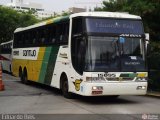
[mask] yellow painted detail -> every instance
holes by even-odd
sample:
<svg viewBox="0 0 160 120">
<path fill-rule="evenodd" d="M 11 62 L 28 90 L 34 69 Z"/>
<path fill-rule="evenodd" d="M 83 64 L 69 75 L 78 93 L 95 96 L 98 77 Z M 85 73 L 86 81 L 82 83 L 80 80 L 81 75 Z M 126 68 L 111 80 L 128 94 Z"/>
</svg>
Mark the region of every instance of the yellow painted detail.
<svg viewBox="0 0 160 120">
<path fill-rule="evenodd" d="M 147 77 L 147 73 L 138 73 L 137 77 Z"/>
<path fill-rule="evenodd" d="M 18 77 L 19 75 L 19 69 L 21 66 L 22 70 L 23 72 L 23 70 L 26 66 L 28 79 L 29 80 L 33 81 L 38 82 L 40 72 L 43 59 L 45 52 L 45 47 L 42 47 L 39 49 L 38 56 L 37 60 L 31 60 L 17 59 L 13 59 L 12 64 L 12 70 L 14 75 Z"/>
<path fill-rule="evenodd" d="M 81 90 L 80 89 L 80 85 L 82 81 L 80 78 L 80 80 L 76 79 L 75 82 L 72 83 L 75 85 L 76 92 L 77 91 Z"/>
<path fill-rule="evenodd" d="M 43 60 L 44 55 L 46 47 L 45 49 L 45 47 L 41 47 L 39 50 L 38 56 L 37 60 Z"/>
<path fill-rule="evenodd" d="M 50 24 L 54 22 L 53 21 L 52 19 L 49 20 L 48 21 L 47 19 L 46 24 Z"/>
</svg>

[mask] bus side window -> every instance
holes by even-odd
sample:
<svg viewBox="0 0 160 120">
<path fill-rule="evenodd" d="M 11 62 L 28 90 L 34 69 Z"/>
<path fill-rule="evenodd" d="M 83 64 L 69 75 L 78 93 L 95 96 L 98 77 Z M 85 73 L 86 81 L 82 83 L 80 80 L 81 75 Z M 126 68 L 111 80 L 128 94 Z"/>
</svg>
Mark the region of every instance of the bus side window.
<svg viewBox="0 0 160 120">
<path fill-rule="evenodd" d="M 64 24 L 64 29 L 63 33 L 64 37 L 63 42 L 64 44 L 68 44 L 69 31 L 69 20 L 68 22 Z"/>
<path fill-rule="evenodd" d="M 50 36 L 50 40 L 52 44 L 55 44 L 56 42 L 56 26 L 54 25 L 52 26 L 51 27 Z"/>
<path fill-rule="evenodd" d="M 42 29 L 41 28 L 37 28 L 36 30 L 36 34 L 35 37 L 36 35 L 35 43 L 34 47 L 39 46 L 43 45 L 42 44 Z"/>
<path fill-rule="evenodd" d="M 50 34 L 51 36 L 50 37 L 52 38 L 50 39 L 52 44 L 55 44 L 56 42 L 56 26 L 55 25 L 51 27 L 51 31 Z"/>
<path fill-rule="evenodd" d="M 17 33 L 15 33 L 14 36 L 14 41 L 13 46 L 16 47 L 17 47 L 18 41 L 19 38 Z"/>
<path fill-rule="evenodd" d="M 64 38 L 64 30 L 65 28 L 64 23 L 60 25 L 60 42 L 59 40 L 60 44 L 63 44 Z"/>
<path fill-rule="evenodd" d="M 30 46 L 34 46 L 36 42 L 36 31 L 34 31 L 36 30 L 32 31 L 31 35 L 32 33 L 32 40 L 31 44 L 33 45 Z"/>
<path fill-rule="evenodd" d="M 49 44 L 49 40 L 50 32 L 48 25 L 45 30 L 45 45 L 48 45 Z"/>
<path fill-rule="evenodd" d="M 57 24 L 56 27 L 56 40 L 59 45 L 67 45 L 68 43 L 69 29 L 69 21 L 66 21 L 60 24 Z"/>
<path fill-rule="evenodd" d="M 24 33 L 20 35 L 18 41 L 18 47 L 19 47 L 23 46 L 23 42 L 25 38 Z"/>
<path fill-rule="evenodd" d="M 72 35 L 75 36 L 77 34 L 82 34 L 83 27 L 82 26 L 82 18 L 74 18 L 72 24 L 73 22 L 72 29 Z"/>
<path fill-rule="evenodd" d="M 39 29 L 36 29 L 35 40 L 35 45 L 36 47 L 39 43 L 39 38 L 40 40 L 39 33 Z"/>
<path fill-rule="evenodd" d="M 57 24 L 56 27 L 56 43 L 59 44 L 60 42 L 60 35 L 61 35 L 60 31 L 61 27 L 60 24 Z"/>
<path fill-rule="evenodd" d="M 45 26 L 43 30 L 43 36 L 42 43 L 43 45 L 47 45 L 48 41 L 48 27 Z"/>
<path fill-rule="evenodd" d="M 40 44 L 40 45 L 44 45 L 43 44 L 45 40 L 45 36 L 44 33 L 45 35 L 44 31 L 45 33 L 44 29 L 41 28 L 40 31 L 40 42 L 39 40 Z"/>
<path fill-rule="evenodd" d="M 25 35 L 23 42 L 24 40 L 25 47 L 28 47 L 29 46 L 30 36 L 30 32 L 26 31 L 28 32 L 25 32 L 24 37 Z"/>
<path fill-rule="evenodd" d="M 82 75 L 83 73 L 83 71 L 85 63 L 84 57 L 85 55 L 86 43 L 84 37 L 82 36 L 83 28 L 82 23 L 82 19 L 80 18 L 75 18 L 74 20 L 73 18 L 72 33 L 71 48 L 71 52 L 72 50 L 71 54 L 72 58 L 73 66 L 78 73 Z"/>
<path fill-rule="evenodd" d="M 40 29 L 40 45 L 43 46 L 47 44 L 48 42 L 48 37 L 47 39 L 48 33 L 48 29 L 45 27 L 44 27 Z"/>
</svg>

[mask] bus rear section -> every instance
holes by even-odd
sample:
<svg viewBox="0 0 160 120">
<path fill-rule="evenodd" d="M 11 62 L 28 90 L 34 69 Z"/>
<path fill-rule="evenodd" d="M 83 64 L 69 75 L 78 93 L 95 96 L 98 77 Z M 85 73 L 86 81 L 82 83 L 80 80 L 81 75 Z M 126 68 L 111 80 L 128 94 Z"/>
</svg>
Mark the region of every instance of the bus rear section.
<svg viewBox="0 0 160 120">
<path fill-rule="evenodd" d="M 12 73 L 12 67 L 11 63 L 12 57 L 12 46 L 13 40 L 10 41 L 1 43 L 0 46 L 0 62 L 2 66 L 2 70 L 5 72 Z"/>
</svg>

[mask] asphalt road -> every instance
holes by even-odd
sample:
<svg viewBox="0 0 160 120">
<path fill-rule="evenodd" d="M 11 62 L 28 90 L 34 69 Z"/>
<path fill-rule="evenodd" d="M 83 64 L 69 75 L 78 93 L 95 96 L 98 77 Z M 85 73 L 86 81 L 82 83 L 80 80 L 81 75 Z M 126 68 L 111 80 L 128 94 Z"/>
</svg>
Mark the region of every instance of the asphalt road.
<svg viewBox="0 0 160 120">
<path fill-rule="evenodd" d="M 127 120 L 132 119 L 142 119 L 142 115 L 147 114 L 149 118 L 150 117 L 155 117 L 155 119 L 160 119 L 160 116 L 157 116 L 157 114 L 160 114 L 160 99 L 158 98 L 151 97 L 147 96 L 119 96 L 119 98 L 115 99 L 110 99 L 107 97 L 85 97 L 77 96 L 76 95 L 74 99 L 68 99 L 64 98 L 59 90 L 49 87 L 44 86 L 39 84 L 31 83 L 30 85 L 26 85 L 22 84 L 18 78 L 11 76 L 7 74 L 3 74 L 3 81 L 5 85 L 5 91 L 0 91 L 0 114 L 14 114 L 18 113 L 25 114 L 37 114 L 36 118 L 41 119 L 43 119 L 47 113 L 47 119 L 51 118 L 52 120 L 53 118 L 53 114 L 56 119 L 61 119 L 65 118 L 65 120 L 71 120 L 71 116 L 72 117 L 76 119 L 97 120 L 95 119 L 104 120 L 102 119 L 109 120 L 115 119 L 120 120 L 120 118 L 122 118 Z M 1 115 L 0 120 L 1 120 L 2 116 Z M 39 115 L 42 114 L 44 115 Z M 3 118 L 5 117 L 4 115 Z"/>
</svg>

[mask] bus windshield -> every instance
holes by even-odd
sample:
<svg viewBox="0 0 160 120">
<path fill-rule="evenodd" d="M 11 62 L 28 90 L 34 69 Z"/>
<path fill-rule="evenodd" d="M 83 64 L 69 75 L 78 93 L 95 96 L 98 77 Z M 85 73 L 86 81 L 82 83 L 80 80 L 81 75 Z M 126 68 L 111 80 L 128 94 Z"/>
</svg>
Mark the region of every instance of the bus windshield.
<svg viewBox="0 0 160 120">
<path fill-rule="evenodd" d="M 105 37 L 93 36 L 89 36 L 88 39 L 88 44 L 86 52 L 86 62 L 85 69 L 88 71 L 145 71 L 145 65 L 144 48 L 144 44 L 142 39 L 138 38 L 111 37 Z"/>
<path fill-rule="evenodd" d="M 81 74 L 85 71 L 95 71 L 104 72 L 102 71 L 111 72 L 113 71 L 118 72 L 137 72 L 146 71 L 145 52 L 145 43 L 143 37 L 144 33 L 143 28 L 142 21 L 137 19 L 119 19 L 88 17 L 89 18 L 85 18 L 84 28 L 78 30 L 82 32 L 79 32 L 75 34 L 74 33 L 76 30 L 73 29 L 72 43 L 72 59 L 73 65 L 77 72 Z M 77 25 L 78 23 L 81 26 L 82 19 L 78 18 L 76 18 L 80 21 L 74 23 L 76 23 L 73 28 L 78 28 Z M 81 31 L 85 30 L 84 32 Z"/>
</svg>

